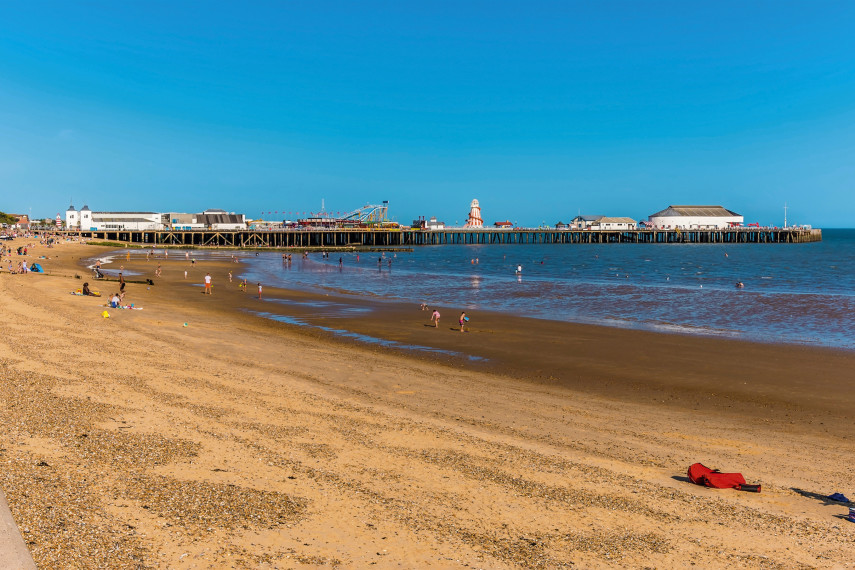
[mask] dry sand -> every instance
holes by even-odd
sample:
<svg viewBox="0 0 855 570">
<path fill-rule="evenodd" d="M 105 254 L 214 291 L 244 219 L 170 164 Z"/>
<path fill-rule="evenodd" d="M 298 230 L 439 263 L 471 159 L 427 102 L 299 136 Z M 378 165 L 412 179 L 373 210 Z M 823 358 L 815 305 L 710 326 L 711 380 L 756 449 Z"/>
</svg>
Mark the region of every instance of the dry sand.
<svg viewBox="0 0 855 570">
<path fill-rule="evenodd" d="M 338 324 L 371 335 L 485 356 L 481 363 L 443 356 L 417 356 L 337 340 L 252 316 L 237 309 L 276 305 L 297 315 L 311 294 L 264 290 L 294 304 L 260 303 L 226 282 L 230 263 L 201 262 L 193 269 L 182 259 L 128 262 L 152 276 L 158 262 L 165 272 L 153 287 L 130 282 L 127 299 L 145 310 L 109 310 L 111 318 L 101 318 L 103 299 L 70 295 L 88 274 L 78 263 L 99 248 L 67 244 L 32 250 L 49 275 L 0 275 L 1 338 L 0 484 L 39 568 L 297 568 L 308 567 L 377 568 L 738 567 L 750 568 L 851 567 L 855 558 L 855 525 L 845 520 L 846 507 L 821 498 L 837 490 L 853 496 L 851 470 L 854 355 L 850 352 L 751 344 L 473 314 L 471 334 L 450 331 L 456 313 L 449 307 L 439 330 L 423 326 L 428 316 L 414 307 L 375 303 L 372 315 Z M 695 461 L 737 472 L 764 486 L 761 494 L 700 488 L 684 481 L 686 467 Z M 210 270 L 215 286 L 211 297 L 182 279 L 186 268 L 195 284 Z M 115 284 L 89 283 L 107 294 Z"/>
</svg>

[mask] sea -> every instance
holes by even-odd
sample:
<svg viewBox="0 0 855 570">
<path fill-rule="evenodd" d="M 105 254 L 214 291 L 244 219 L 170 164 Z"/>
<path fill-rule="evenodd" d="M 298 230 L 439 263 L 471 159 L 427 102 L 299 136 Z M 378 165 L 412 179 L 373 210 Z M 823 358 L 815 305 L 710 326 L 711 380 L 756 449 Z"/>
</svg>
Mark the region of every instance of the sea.
<svg viewBox="0 0 855 570">
<path fill-rule="evenodd" d="M 250 283 L 333 294 L 343 297 L 365 297 L 465 310 L 476 316 L 478 311 L 491 311 L 535 318 L 684 334 L 743 339 L 758 342 L 809 345 L 855 350 L 855 229 L 823 229 L 823 241 L 804 244 L 621 244 L 463 245 L 419 246 L 413 251 L 330 253 L 328 258 L 313 251 L 305 260 L 300 253 L 292 253 L 292 263 L 283 262 L 281 252 L 241 253 L 245 276 Z"/>
<path fill-rule="evenodd" d="M 468 312 L 477 319 L 477 311 L 489 311 L 533 318 L 682 334 L 722 337 L 767 343 L 821 346 L 855 351 L 855 229 L 823 229 L 823 241 L 801 244 L 565 244 L 455 245 L 419 246 L 410 251 L 328 253 L 312 252 L 304 259 L 301 251 L 291 251 L 292 263 L 283 262 L 282 252 L 169 250 L 169 257 L 230 258 L 235 254 L 242 262 L 235 276 L 248 282 L 338 296 L 337 302 L 328 304 L 324 317 L 346 316 L 366 310 L 363 303 L 348 306 L 348 298 L 372 298 L 378 302 L 395 301 Z M 122 260 L 126 249 L 101 257 L 107 274 L 119 273 L 109 262 Z"/>
</svg>

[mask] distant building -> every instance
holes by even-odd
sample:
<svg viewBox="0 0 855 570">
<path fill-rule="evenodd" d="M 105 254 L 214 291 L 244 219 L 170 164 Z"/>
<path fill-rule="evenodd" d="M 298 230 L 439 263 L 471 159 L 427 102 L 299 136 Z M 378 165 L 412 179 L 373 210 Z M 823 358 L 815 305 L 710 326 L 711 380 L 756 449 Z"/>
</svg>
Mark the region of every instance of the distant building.
<svg viewBox="0 0 855 570">
<path fill-rule="evenodd" d="M 571 220 L 571 227 L 575 229 L 587 229 L 594 223 L 598 221 L 605 216 L 599 215 L 578 215 Z"/>
<path fill-rule="evenodd" d="M 429 230 L 440 230 L 445 229 L 445 223 L 441 221 L 437 221 L 437 217 L 429 217 L 431 218 L 424 223 L 424 229 Z"/>
<path fill-rule="evenodd" d="M 15 222 L 11 226 L 15 228 L 22 229 L 29 229 L 30 224 L 30 220 L 27 214 L 15 214 L 9 213 L 8 216 L 15 218 Z"/>
<path fill-rule="evenodd" d="M 93 212 L 85 204 L 79 212 L 71 204 L 66 212 L 66 226 L 68 230 L 89 231 L 157 231 L 166 229 L 183 230 L 203 229 L 224 230 L 246 229 L 245 216 L 241 214 L 228 213 L 223 210 L 207 210 L 201 214 L 142 212 Z"/>
<path fill-rule="evenodd" d="M 69 207 L 66 212 L 66 228 L 70 230 L 79 230 L 80 228 L 79 213 L 72 204 Z"/>
<path fill-rule="evenodd" d="M 244 214 L 229 213 L 223 210 L 212 209 L 206 210 L 200 214 L 196 214 L 196 222 L 203 224 L 204 228 L 215 230 L 242 230 L 247 228 Z"/>
<path fill-rule="evenodd" d="M 565 223 L 561 221 L 560 221 L 555 224 L 555 229 L 568 229 L 570 228 L 570 224 Z"/>
<path fill-rule="evenodd" d="M 268 221 L 261 219 L 257 219 L 255 220 L 246 220 L 246 224 L 250 230 L 271 230 L 285 228 L 289 224 L 293 225 L 293 223 L 287 220 L 281 221 Z"/>
<path fill-rule="evenodd" d="M 66 227 L 70 230 L 90 231 L 105 230 L 158 230 L 163 228 L 160 214 L 153 212 L 93 212 L 85 205 L 78 211 L 71 204 L 66 212 Z"/>
<path fill-rule="evenodd" d="M 741 226 L 744 222 L 744 217 L 721 206 L 678 206 L 672 205 L 667 208 L 648 217 L 649 222 L 656 228 L 671 229 L 722 229 Z"/>
<path fill-rule="evenodd" d="M 170 212 L 161 214 L 161 222 L 164 229 L 181 230 L 199 230 L 206 229 L 204 225 L 198 221 L 195 214 Z"/>
<path fill-rule="evenodd" d="M 20 214 L 8 213 L 6 215 L 10 221 L 8 224 L 5 223 L 1 226 L 4 228 L 10 227 L 8 228 L 18 229 L 29 230 L 31 222 L 27 214 Z M 14 223 L 10 220 L 14 218 Z"/>
<path fill-rule="evenodd" d="M 513 228 L 513 223 L 509 221 L 498 221 L 494 223 L 494 227 L 502 229 L 508 229 Z"/>
<path fill-rule="evenodd" d="M 589 226 L 591 230 L 625 230 L 636 229 L 638 225 L 637 221 L 628 217 L 609 217 L 603 216 Z"/>
</svg>

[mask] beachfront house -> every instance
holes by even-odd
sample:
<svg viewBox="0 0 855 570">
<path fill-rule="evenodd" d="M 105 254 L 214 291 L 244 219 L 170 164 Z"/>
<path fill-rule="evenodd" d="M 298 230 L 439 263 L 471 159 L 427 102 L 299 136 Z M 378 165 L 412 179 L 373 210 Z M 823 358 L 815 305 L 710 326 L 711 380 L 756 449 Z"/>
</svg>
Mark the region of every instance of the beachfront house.
<svg viewBox="0 0 855 570">
<path fill-rule="evenodd" d="M 628 217 L 610 217 L 604 216 L 599 219 L 590 225 L 590 229 L 595 230 L 628 230 L 637 229 L 637 221 Z"/>
<path fill-rule="evenodd" d="M 672 205 L 667 208 L 648 217 L 649 222 L 656 228 L 667 229 L 723 229 L 742 226 L 744 222 L 744 217 L 721 206 L 680 206 Z"/>
</svg>

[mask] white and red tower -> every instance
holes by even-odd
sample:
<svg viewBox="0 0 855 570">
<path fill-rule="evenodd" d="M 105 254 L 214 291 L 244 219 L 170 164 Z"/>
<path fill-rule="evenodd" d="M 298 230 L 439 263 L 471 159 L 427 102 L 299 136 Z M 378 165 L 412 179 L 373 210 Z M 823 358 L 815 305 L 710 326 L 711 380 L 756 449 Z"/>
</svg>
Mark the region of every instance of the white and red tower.
<svg viewBox="0 0 855 570">
<path fill-rule="evenodd" d="M 477 199 L 473 199 L 470 206 L 470 212 L 467 221 L 464 227 L 483 227 L 483 221 L 481 217 L 481 213 L 479 203 Z"/>
</svg>

